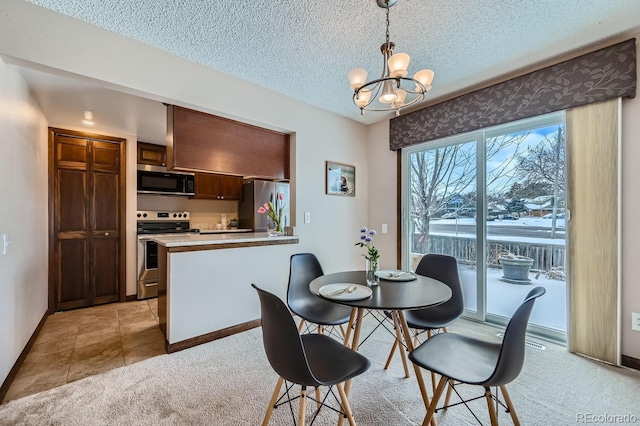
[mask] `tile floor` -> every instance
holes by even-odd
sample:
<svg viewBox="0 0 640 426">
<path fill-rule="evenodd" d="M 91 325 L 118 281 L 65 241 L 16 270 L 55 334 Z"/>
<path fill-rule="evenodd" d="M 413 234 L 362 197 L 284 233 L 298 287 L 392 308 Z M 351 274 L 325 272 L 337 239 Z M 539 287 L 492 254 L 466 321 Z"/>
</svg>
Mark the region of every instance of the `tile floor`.
<svg viewBox="0 0 640 426">
<path fill-rule="evenodd" d="M 108 304 L 89 308 L 56 313 L 47 318 L 43 327 L 6 395 L 3 402 L 33 394 L 93 375 L 101 373 L 165 353 L 164 338 L 158 324 L 157 299 Z"/>
</svg>

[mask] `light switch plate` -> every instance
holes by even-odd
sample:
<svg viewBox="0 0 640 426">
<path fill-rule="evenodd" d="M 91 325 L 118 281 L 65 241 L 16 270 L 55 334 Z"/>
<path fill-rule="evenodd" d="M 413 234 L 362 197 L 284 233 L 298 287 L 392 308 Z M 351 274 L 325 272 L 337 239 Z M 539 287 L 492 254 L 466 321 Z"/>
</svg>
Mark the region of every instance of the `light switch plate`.
<svg viewBox="0 0 640 426">
<path fill-rule="evenodd" d="M 305 212 L 304 215 L 304 223 L 306 223 L 307 224 L 311 222 L 311 216 L 310 212 Z"/>
<path fill-rule="evenodd" d="M 636 331 L 640 331 L 640 313 L 638 313 L 632 312 L 632 330 Z"/>
<path fill-rule="evenodd" d="M 381 232 L 383 233 L 387 233 L 388 231 L 388 229 L 387 224 L 382 224 L 381 228 Z"/>
<path fill-rule="evenodd" d="M 2 237 L 2 254 L 5 255 L 6 255 L 8 251 L 8 247 L 10 243 L 8 234 L 3 234 Z"/>
</svg>

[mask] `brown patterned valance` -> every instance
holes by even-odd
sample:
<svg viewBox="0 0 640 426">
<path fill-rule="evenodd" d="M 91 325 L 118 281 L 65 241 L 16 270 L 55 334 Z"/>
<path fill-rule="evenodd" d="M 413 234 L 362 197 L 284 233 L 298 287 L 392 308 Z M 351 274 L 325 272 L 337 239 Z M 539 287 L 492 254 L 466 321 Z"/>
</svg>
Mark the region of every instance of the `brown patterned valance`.
<svg viewBox="0 0 640 426">
<path fill-rule="evenodd" d="M 636 55 L 635 38 L 620 43 L 468 94 L 395 118 L 390 121 L 390 150 L 396 150 L 423 142 L 499 124 L 617 97 L 635 97 L 636 87 Z"/>
</svg>

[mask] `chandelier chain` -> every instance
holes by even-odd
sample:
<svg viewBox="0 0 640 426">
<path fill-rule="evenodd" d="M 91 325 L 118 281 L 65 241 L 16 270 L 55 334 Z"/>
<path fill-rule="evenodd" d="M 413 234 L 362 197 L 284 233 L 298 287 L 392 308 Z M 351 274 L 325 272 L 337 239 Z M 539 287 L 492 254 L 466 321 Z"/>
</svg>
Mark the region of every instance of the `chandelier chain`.
<svg viewBox="0 0 640 426">
<path fill-rule="evenodd" d="M 386 42 L 388 45 L 389 41 L 389 27 L 390 23 L 389 18 L 389 10 L 390 8 L 388 4 L 388 0 L 385 1 L 387 7 L 386 8 Z"/>
</svg>

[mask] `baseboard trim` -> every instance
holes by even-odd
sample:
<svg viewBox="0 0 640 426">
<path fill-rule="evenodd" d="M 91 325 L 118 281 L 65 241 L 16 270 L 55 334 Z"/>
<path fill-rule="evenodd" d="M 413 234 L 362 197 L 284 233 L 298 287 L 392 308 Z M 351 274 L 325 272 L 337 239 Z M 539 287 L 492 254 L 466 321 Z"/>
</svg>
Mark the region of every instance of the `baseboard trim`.
<svg viewBox="0 0 640 426">
<path fill-rule="evenodd" d="M 50 314 L 50 310 L 47 309 L 35 330 L 10 371 L 0 388 L 0 403 L 3 401 L 10 387 L 18 373 L 41 330 L 44 325 L 47 318 Z"/>
<path fill-rule="evenodd" d="M 131 295 L 127 295 L 125 300 L 127 301 L 125 302 L 129 302 L 132 301 L 137 300 L 137 295 L 135 294 Z"/>
<path fill-rule="evenodd" d="M 621 358 L 622 364 L 623 366 L 634 369 L 639 370 L 640 370 L 640 359 L 639 359 L 624 355 L 623 354 Z"/>
<path fill-rule="evenodd" d="M 257 327 L 261 326 L 261 319 L 257 319 L 252 321 L 247 322 L 209 333 L 171 344 L 165 341 L 165 346 L 167 353 L 172 353 L 206 343 Z"/>
</svg>

